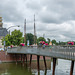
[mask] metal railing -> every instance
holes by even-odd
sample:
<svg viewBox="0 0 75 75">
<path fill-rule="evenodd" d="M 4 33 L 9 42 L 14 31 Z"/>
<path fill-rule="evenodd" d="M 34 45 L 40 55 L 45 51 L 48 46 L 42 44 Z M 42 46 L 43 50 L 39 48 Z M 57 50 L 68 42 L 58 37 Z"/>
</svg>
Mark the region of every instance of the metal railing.
<svg viewBox="0 0 75 75">
<path fill-rule="evenodd" d="M 28 47 L 24 46 L 19 46 L 21 47 L 16 47 L 8 49 L 8 51 L 6 52 L 10 53 L 14 53 L 27 54 L 31 54 L 45 56 L 58 58 L 71 60 L 75 60 L 75 47 L 65 46 L 66 47 L 60 46 L 49 46 L 44 48 L 42 47 L 33 46 L 32 48 L 32 46 Z"/>
</svg>

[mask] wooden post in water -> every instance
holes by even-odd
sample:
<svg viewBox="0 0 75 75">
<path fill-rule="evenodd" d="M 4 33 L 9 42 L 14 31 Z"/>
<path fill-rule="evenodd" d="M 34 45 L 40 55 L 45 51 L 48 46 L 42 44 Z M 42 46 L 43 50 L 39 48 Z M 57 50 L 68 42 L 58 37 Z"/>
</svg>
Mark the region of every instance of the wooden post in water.
<svg viewBox="0 0 75 75">
<path fill-rule="evenodd" d="M 47 75 L 47 71 L 46 69 L 44 75 Z"/>
<path fill-rule="evenodd" d="M 22 62 L 22 53 L 21 55 L 21 64 Z"/>
<path fill-rule="evenodd" d="M 39 60 L 40 56 L 38 54 L 37 57 L 37 63 L 38 73 L 40 69 L 39 67 L 40 65 L 39 64 Z"/>
<path fill-rule="evenodd" d="M 27 55 L 25 53 L 26 61 L 26 65 L 27 63 Z"/>
<path fill-rule="evenodd" d="M 73 75 L 74 63 L 74 61 L 71 61 L 71 64 L 70 75 Z"/>
<path fill-rule="evenodd" d="M 25 59 L 25 53 L 23 56 L 23 65 L 24 67 Z"/>
<path fill-rule="evenodd" d="M 32 55 L 31 53 L 30 58 L 30 67 L 31 67 Z"/>
<path fill-rule="evenodd" d="M 27 54 L 26 56 L 26 68 L 27 66 Z"/>
<path fill-rule="evenodd" d="M 53 58 L 53 70 L 52 75 L 55 75 L 55 71 L 56 63 L 56 58 Z"/>
<path fill-rule="evenodd" d="M 15 53 L 16 61 L 16 65 L 17 63 L 17 55 Z"/>
<path fill-rule="evenodd" d="M 45 67 L 46 70 L 47 68 L 45 57 L 45 56 L 43 56 Z"/>
</svg>

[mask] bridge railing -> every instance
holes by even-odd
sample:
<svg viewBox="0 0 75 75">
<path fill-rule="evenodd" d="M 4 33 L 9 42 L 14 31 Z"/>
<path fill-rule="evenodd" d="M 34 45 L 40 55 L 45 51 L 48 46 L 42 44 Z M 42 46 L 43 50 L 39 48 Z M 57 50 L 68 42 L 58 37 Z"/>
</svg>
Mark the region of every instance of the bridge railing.
<svg viewBox="0 0 75 75">
<path fill-rule="evenodd" d="M 61 56 L 66 58 L 67 60 L 67 58 L 71 59 L 75 59 L 75 47 L 65 46 L 67 47 L 59 46 L 55 46 L 53 50 L 54 51 L 56 52 L 54 53 L 58 52 L 56 53 L 61 54 Z"/>
<path fill-rule="evenodd" d="M 27 47 L 26 46 L 24 47 L 19 46 L 21 47 L 16 47 L 8 49 L 8 51 L 6 52 L 11 53 L 23 53 L 32 54 L 39 55 L 48 56 L 60 58 L 68 59 L 72 60 L 70 59 L 75 60 L 75 47 L 71 47 L 67 46 L 66 47 L 60 46 L 49 46 L 44 48 L 42 47 L 33 46 Z"/>
</svg>

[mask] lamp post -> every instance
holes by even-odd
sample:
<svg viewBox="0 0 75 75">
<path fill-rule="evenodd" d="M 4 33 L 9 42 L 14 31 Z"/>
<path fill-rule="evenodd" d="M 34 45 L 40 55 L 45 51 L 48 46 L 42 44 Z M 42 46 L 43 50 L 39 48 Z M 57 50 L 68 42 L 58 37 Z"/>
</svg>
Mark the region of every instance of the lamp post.
<svg viewBox="0 0 75 75">
<path fill-rule="evenodd" d="M 21 27 L 18 25 L 14 26 L 10 26 L 8 29 L 7 27 L 7 30 L 13 27 Z"/>
<path fill-rule="evenodd" d="M 18 25 L 14 26 L 11 26 L 6 29 L 7 30 L 13 27 L 21 27 Z M 4 52 L 5 50 L 5 35 L 4 37 Z"/>
</svg>

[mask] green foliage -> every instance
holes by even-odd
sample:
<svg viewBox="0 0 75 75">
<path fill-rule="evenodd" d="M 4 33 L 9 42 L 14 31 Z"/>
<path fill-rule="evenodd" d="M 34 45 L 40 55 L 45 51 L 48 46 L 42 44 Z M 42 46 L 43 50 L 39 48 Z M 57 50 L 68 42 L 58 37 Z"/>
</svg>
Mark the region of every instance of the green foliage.
<svg viewBox="0 0 75 75">
<path fill-rule="evenodd" d="M 31 45 L 34 44 L 34 35 L 32 33 L 28 33 L 26 34 L 26 41 L 29 40 L 29 43 Z M 27 43 L 27 42 L 26 43 Z"/>
<path fill-rule="evenodd" d="M 27 45 L 27 40 L 29 40 L 29 44 L 31 45 L 34 44 L 34 35 L 31 33 L 27 33 L 26 36 L 26 40 L 25 44 Z M 24 37 L 22 37 L 22 43 L 24 43 Z M 37 39 L 37 38 L 35 35 L 35 43 Z"/>
<path fill-rule="evenodd" d="M 21 38 L 22 42 L 23 44 L 24 42 L 24 37 Z"/>
<path fill-rule="evenodd" d="M 11 35 L 9 35 L 9 34 L 5 36 L 5 44 L 6 46 L 15 45 L 19 45 L 20 43 L 24 43 L 24 37 L 22 37 L 22 32 L 19 31 L 21 30 L 15 30 L 11 32 Z M 27 44 L 27 40 L 29 40 L 29 43 L 30 45 L 34 44 L 34 35 L 31 33 L 27 33 L 26 36 L 26 46 Z M 40 41 L 44 41 L 49 44 L 50 43 L 50 39 L 48 37 L 46 42 L 46 39 L 43 37 L 39 37 L 37 40 L 37 37 L 35 37 L 37 41 L 36 41 L 38 45 Z M 57 40 L 53 39 L 51 42 L 53 43 L 51 44 L 60 45 L 66 45 L 68 43 L 66 42 L 60 42 L 59 40 L 59 43 L 55 41 Z M 2 40 L 2 44 L 4 44 L 4 37 Z"/>
<path fill-rule="evenodd" d="M 55 44 L 56 44 L 56 40 L 54 38 L 52 41 L 52 45 Z"/>
<path fill-rule="evenodd" d="M 37 43 L 38 45 L 40 41 L 45 41 L 46 43 L 46 39 L 44 37 L 40 37 L 37 39 Z"/>
<path fill-rule="evenodd" d="M 11 35 L 7 34 L 5 37 L 5 44 L 6 46 L 13 45 L 19 45 L 22 41 L 22 32 L 19 31 L 21 30 L 15 30 L 11 32 Z M 2 44 L 4 44 L 4 37 L 2 40 Z"/>
<path fill-rule="evenodd" d="M 49 44 L 50 43 L 50 39 L 48 38 L 47 37 L 48 43 Z"/>
<path fill-rule="evenodd" d="M 66 42 L 60 42 L 59 40 L 59 45 L 66 45 L 68 43 Z"/>
<path fill-rule="evenodd" d="M 14 45 L 19 45 L 22 41 L 22 32 L 19 31 L 21 30 L 13 30 L 15 31 L 11 32 L 11 39 L 12 37 L 11 43 Z"/>
<path fill-rule="evenodd" d="M 11 45 L 10 39 L 10 35 L 7 34 L 5 37 L 5 42 L 6 46 L 7 46 Z M 4 43 L 4 38 L 3 36 L 2 43 L 3 45 Z"/>
</svg>

